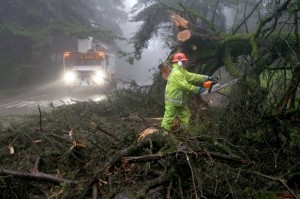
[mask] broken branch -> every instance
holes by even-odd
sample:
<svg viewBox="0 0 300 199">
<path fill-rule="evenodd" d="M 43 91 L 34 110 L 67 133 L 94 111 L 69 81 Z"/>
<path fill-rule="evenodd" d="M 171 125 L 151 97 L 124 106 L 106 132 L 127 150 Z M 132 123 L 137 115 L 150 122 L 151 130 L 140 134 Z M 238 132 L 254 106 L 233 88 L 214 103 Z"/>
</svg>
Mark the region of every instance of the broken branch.
<svg viewBox="0 0 300 199">
<path fill-rule="evenodd" d="M 89 180 L 84 180 L 76 181 L 66 179 L 52 175 L 40 172 L 32 173 L 16 171 L 4 169 L 0 169 L 0 175 L 5 176 L 11 176 L 19 178 L 21 178 L 29 180 L 44 181 L 50 182 L 56 184 L 65 183 L 70 184 L 74 184 L 74 185 L 78 184 L 85 183 L 89 182 Z"/>
</svg>

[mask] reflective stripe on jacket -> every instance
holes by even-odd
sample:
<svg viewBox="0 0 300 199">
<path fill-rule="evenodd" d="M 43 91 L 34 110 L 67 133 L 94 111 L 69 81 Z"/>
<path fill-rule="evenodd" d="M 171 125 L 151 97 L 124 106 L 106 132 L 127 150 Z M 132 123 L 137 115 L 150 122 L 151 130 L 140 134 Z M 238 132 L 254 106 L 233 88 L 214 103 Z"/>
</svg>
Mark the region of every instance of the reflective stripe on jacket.
<svg viewBox="0 0 300 199">
<path fill-rule="evenodd" d="M 173 68 L 168 78 L 168 81 L 166 86 L 165 95 L 165 102 L 168 104 L 172 104 L 178 106 L 183 106 L 187 103 L 188 95 L 189 92 L 195 93 L 199 93 L 199 91 L 200 87 L 195 86 L 189 83 L 194 83 L 203 81 L 207 80 L 208 76 L 188 72 L 184 67 L 180 66 L 179 67 L 177 63 L 173 63 Z"/>
</svg>

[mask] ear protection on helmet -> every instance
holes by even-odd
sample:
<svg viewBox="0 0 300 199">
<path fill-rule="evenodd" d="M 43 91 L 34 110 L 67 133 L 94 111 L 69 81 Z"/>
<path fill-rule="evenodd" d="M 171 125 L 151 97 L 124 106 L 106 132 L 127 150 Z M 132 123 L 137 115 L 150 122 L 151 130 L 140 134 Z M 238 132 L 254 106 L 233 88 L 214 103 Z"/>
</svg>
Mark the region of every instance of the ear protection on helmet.
<svg viewBox="0 0 300 199">
<path fill-rule="evenodd" d="M 178 63 L 177 61 L 178 66 L 182 66 L 181 57 L 182 56 L 178 56 Z"/>
</svg>

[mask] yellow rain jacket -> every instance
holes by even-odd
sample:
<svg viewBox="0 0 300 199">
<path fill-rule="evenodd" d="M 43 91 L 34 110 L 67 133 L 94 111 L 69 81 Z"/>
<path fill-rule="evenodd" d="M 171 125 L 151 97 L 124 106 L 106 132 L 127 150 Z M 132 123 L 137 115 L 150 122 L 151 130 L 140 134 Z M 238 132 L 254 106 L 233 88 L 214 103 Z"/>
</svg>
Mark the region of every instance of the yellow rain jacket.
<svg viewBox="0 0 300 199">
<path fill-rule="evenodd" d="M 189 92 L 195 93 L 199 93 L 200 87 L 192 85 L 191 83 L 194 83 L 208 80 L 208 76 L 192 73 L 187 71 L 184 67 L 180 66 L 179 67 L 177 63 L 173 63 L 173 68 L 169 76 L 165 91 L 165 111 L 163 120 L 161 125 L 164 129 L 169 130 L 171 129 L 174 120 L 176 116 L 177 116 L 184 127 L 188 127 L 190 116 L 190 111 L 187 105 L 188 95 Z"/>
</svg>

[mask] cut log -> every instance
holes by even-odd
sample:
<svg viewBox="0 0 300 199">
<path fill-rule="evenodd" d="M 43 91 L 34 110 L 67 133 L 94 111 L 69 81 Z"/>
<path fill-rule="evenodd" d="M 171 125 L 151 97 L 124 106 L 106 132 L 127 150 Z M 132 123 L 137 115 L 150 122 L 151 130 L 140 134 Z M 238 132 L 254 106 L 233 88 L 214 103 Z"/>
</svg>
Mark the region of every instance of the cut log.
<svg viewBox="0 0 300 199">
<path fill-rule="evenodd" d="M 184 42 L 190 39 L 192 35 L 190 30 L 182 30 L 184 31 L 180 31 L 177 36 L 178 41 Z"/>
<path fill-rule="evenodd" d="M 177 35 L 178 42 L 179 41 L 184 42 L 188 40 L 192 37 L 203 41 L 220 41 L 221 39 L 221 38 L 215 35 L 211 34 L 202 34 L 194 31 L 188 30 L 182 30 L 184 31 L 180 31 Z"/>
</svg>

